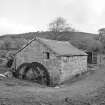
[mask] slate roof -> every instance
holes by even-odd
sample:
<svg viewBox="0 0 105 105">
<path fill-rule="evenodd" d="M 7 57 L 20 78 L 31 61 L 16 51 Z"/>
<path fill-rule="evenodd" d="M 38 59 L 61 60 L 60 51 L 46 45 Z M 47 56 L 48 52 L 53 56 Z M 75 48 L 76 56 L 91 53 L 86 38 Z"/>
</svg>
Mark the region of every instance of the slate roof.
<svg viewBox="0 0 105 105">
<path fill-rule="evenodd" d="M 47 39 L 41 38 L 38 37 L 37 39 L 39 40 L 44 44 L 50 49 L 54 52 L 58 54 L 58 55 L 67 56 L 80 55 L 87 55 L 84 51 L 80 50 L 79 49 L 75 47 L 67 41 L 60 41 Z"/>
</svg>

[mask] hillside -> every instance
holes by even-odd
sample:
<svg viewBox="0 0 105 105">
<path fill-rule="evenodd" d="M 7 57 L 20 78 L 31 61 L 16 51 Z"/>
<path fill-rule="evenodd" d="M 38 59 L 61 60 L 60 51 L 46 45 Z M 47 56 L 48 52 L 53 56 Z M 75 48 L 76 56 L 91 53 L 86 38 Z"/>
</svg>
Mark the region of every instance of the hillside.
<svg viewBox="0 0 105 105">
<path fill-rule="evenodd" d="M 54 33 L 50 32 L 28 32 L 30 33 L 16 34 L 11 34 L 0 36 L 0 41 L 1 39 L 10 38 L 24 38 L 28 40 L 28 39 L 32 39 L 36 36 L 38 36 L 51 39 L 64 40 L 78 39 L 79 41 L 79 39 L 88 38 L 92 38 L 96 36 L 97 34 L 86 33 L 82 32 L 62 32 L 59 34 L 55 35 Z"/>
<path fill-rule="evenodd" d="M 64 41 L 68 41 L 72 42 L 72 44 L 79 48 L 81 48 L 81 43 L 79 42 L 82 42 L 82 46 L 84 44 L 84 40 L 87 41 L 91 39 L 95 40 L 94 39 L 98 36 L 95 34 L 80 32 L 62 32 L 58 34 L 55 34 L 51 32 L 28 32 L 30 33 L 16 34 L 12 34 L 4 35 L 0 36 L 0 55 L 1 53 L 3 57 L 4 56 L 3 54 L 6 50 L 7 52 L 10 51 L 16 51 L 21 48 L 24 44 L 28 43 L 29 40 L 31 40 L 37 36 L 45 38 L 59 40 Z M 91 41 L 92 43 L 92 40 Z"/>
</svg>

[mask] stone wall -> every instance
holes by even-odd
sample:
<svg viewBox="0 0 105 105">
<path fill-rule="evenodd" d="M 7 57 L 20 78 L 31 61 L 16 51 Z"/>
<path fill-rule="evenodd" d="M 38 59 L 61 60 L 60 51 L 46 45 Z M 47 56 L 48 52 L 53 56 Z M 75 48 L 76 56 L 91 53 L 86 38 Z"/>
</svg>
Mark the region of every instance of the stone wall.
<svg viewBox="0 0 105 105">
<path fill-rule="evenodd" d="M 62 74 L 61 81 L 64 81 L 79 73 L 83 72 L 87 70 L 87 56 L 73 56 L 71 57 L 62 57 Z"/>
</svg>

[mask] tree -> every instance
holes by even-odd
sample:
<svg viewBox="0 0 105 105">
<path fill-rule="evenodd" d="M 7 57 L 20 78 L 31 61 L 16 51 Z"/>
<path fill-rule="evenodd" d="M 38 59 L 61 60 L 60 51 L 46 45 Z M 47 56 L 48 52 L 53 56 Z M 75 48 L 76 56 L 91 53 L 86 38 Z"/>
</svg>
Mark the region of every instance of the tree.
<svg viewBox="0 0 105 105">
<path fill-rule="evenodd" d="M 74 32 L 75 30 L 75 29 L 70 27 L 69 24 L 68 25 L 65 19 L 61 17 L 57 17 L 56 19 L 49 24 L 49 30 L 56 33 L 62 32 L 66 32 L 70 31 Z"/>
<path fill-rule="evenodd" d="M 98 38 L 101 42 L 105 41 L 105 28 L 102 28 L 98 30 L 99 34 Z"/>
<path fill-rule="evenodd" d="M 99 34 L 104 34 L 105 36 L 105 28 L 102 28 L 98 30 Z"/>
<path fill-rule="evenodd" d="M 105 28 L 102 28 L 98 30 L 99 34 L 98 38 L 99 40 L 100 42 L 101 40 L 101 44 L 102 42 L 105 46 Z"/>
</svg>

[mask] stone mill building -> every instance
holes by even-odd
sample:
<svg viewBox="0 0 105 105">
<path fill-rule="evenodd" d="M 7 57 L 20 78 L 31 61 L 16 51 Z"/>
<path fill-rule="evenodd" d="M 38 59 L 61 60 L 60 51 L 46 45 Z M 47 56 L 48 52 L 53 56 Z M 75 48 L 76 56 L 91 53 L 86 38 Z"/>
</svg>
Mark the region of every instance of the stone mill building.
<svg viewBox="0 0 105 105">
<path fill-rule="evenodd" d="M 53 84 L 58 84 L 63 82 L 69 79 L 73 76 L 79 73 L 83 72 L 87 70 L 87 54 L 84 52 L 78 49 L 69 43 L 70 42 L 64 41 L 60 41 L 47 39 L 36 37 L 36 38 L 32 40 L 26 45 L 17 52 L 14 59 L 14 66 L 13 66 L 16 71 L 21 65 L 23 65 L 25 63 L 29 63 L 36 62 L 44 66 L 49 74 L 51 81 L 52 79 Z"/>
</svg>

